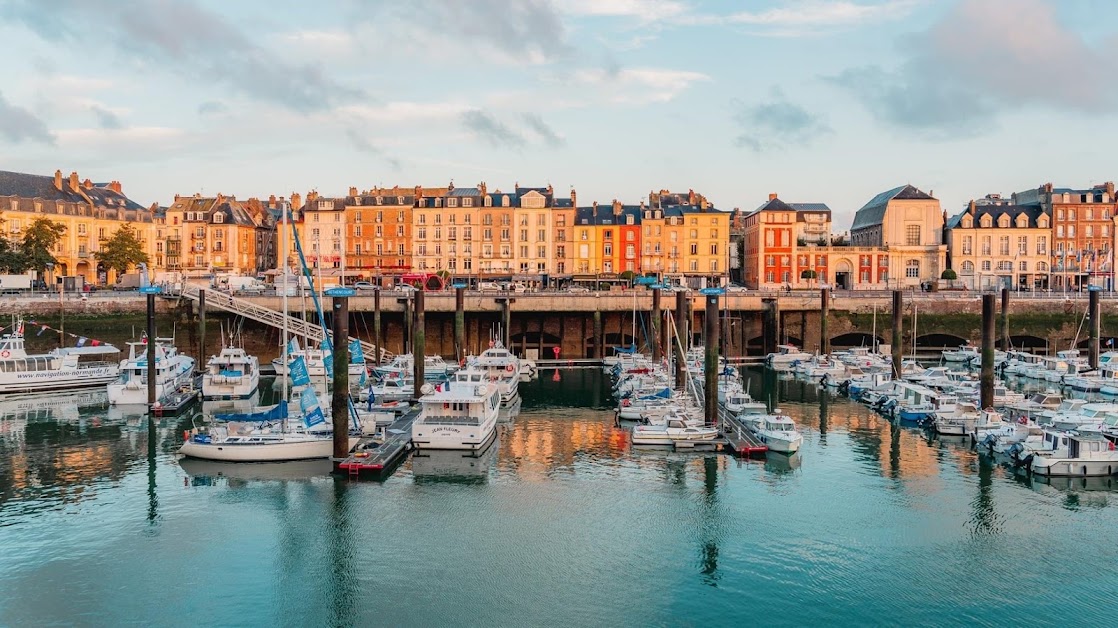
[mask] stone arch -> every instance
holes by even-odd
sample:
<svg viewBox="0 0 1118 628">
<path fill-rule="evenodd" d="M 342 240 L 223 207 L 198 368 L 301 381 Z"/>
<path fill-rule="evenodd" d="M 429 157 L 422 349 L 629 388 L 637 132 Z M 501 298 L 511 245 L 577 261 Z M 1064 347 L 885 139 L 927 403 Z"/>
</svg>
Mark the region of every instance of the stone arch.
<svg viewBox="0 0 1118 628">
<path fill-rule="evenodd" d="M 874 347 L 875 336 L 862 332 L 851 332 L 832 337 L 830 341 L 832 347 Z M 880 337 L 876 337 L 877 344 L 881 344 L 885 341 Z"/>
<path fill-rule="evenodd" d="M 939 333 L 922 334 L 916 337 L 916 348 L 941 348 L 953 349 L 969 342 L 968 339 L 951 334 Z"/>
<path fill-rule="evenodd" d="M 1019 335 L 1010 335 L 1010 346 L 1014 349 L 1022 349 L 1030 351 L 1040 350 L 1045 351 L 1048 347 L 1047 339 L 1032 335 L 1023 334 Z M 999 349 L 1004 349 L 1001 338 L 998 338 L 995 344 Z"/>
<path fill-rule="evenodd" d="M 845 258 L 840 258 L 835 266 L 835 272 L 844 272 L 851 273 L 854 271 L 854 267 L 851 261 Z"/>
</svg>

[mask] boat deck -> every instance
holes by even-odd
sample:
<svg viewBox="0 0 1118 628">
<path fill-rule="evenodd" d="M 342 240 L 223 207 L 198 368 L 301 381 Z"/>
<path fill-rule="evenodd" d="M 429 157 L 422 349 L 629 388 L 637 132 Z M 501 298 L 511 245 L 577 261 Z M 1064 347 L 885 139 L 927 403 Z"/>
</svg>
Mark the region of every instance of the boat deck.
<svg viewBox="0 0 1118 628">
<path fill-rule="evenodd" d="M 400 417 L 386 428 L 386 438 L 378 444 L 370 439 L 364 440 L 351 455 L 337 464 L 337 468 L 351 477 L 370 475 L 383 478 L 388 477 L 413 449 L 411 438 L 411 428 L 420 411 L 418 406 Z"/>
<path fill-rule="evenodd" d="M 158 407 L 153 407 L 153 412 L 158 416 L 168 415 L 173 416 L 181 412 L 197 400 L 200 397 L 202 377 L 201 375 L 195 375 L 191 385 L 183 387 L 167 396 Z"/>
</svg>

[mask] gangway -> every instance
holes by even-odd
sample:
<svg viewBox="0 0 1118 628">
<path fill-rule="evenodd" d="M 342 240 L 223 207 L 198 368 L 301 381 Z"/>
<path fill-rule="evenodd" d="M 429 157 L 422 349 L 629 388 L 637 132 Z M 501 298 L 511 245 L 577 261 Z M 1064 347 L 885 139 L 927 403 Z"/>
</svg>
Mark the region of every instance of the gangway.
<svg viewBox="0 0 1118 628">
<path fill-rule="evenodd" d="M 288 330 L 292 336 L 305 338 L 316 343 L 322 342 L 325 333 L 320 325 L 258 305 L 217 290 L 206 290 L 206 306 L 213 306 L 226 311 L 282 330 L 286 317 Z M 181 296 L 195 302 L 199 300 L 199 286 L 185 285 L 181 292 Z M 360 341 L 367 362 L 371 360 L 376 347 L 370 342 Z M 381 347 L 379 363 L 385 363 L 391 360 L 395 355 Z"/>
</svg>

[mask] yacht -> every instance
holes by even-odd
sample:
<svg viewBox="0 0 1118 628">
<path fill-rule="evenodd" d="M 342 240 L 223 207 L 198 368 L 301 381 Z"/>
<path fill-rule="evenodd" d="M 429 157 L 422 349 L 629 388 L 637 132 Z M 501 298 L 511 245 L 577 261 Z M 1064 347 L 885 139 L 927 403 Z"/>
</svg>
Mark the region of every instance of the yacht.
<svg viewBox="0 0 1118 628">
<path fill-rule="evenodd" d="M 118 348 L 108 345 L 56 348 L 45 354 L 26 354 L 22 320 L 15 325 L 12 333 L 6 334 L 0 339 L 0 393 L 44 392 L 54 390 L 70 390 L 107 384 L 118 377 L 120 368 L 118 361 L 109 358 L 120 353 Z"/>
<path fill-rule="evenodd" d="M 147 403 L 147 375 L 148 371 L 147 354 L 148 341 L 129 342 L 129 358 L 120 362 L 120 377 L 108 385 L 108 396 L 110 405 L 143 405 Z M 155 338 L 156 370 L 156 400 L 162 401 L 178 391 L 182 387 L 193 383 L 194 359 L 179 353 L 171 338 Z"/>
<path fill-rule="evenodd" d="M 978 420 L 979 410 L 975 404 L 964 401 L 959 403 L 950 410 L 936 412 L 934 424 L 935 430 L 938 434 L 950 436 L 964 436 L 970 434 Z"/>
<path fill-rule="evenodd" d="M 981 358 L 981 353 L 978 348 L 972 345 L 966 344 L 961 346 L 956 350 L 944 350 L 942 353 L 944 361 L 955 363 L 969 363 L 973 360 Z"/>
<path fill-rule="evenodd" d="M 209 357 L 202 380 L 202 395 L 204 400 L 225 400 L 246 399 L 252 397 L 258 389 L 260 375 L 258 357 L 247 354 L 243 348 L 226 346 L 218 355 Z"/>
<path fill-rule="evenodd" d="M 411 353 L 394 356 L 392 361 L 387 364 L 372 368 L 374 376 L 403 375 L 414 375 L 414 359 Z M 424 356 L 424 379 L 429 380 L 444 380 L 456 370 L 455 366 L 448 363 L 440 355 Z"/>
<path fill-rule="evenodd" d="M 767 405 L 763 402 L 756 401 L 746 392 L 739 390 L 727 393 L 724 405 L 726 410 L 736 415 L 743 414 L 755 414 L 767 412 Z"/>
<path fill-rule="evenodd" d="M 433 391 L 422 396 L 419 401 L 421 408 L 420 414 L 412 424 L 412 443 L 420 449 L 482 450 L 495 438 L 501 398 L 497 383 L 491 381 L 486 371 L 468 369 L 457 373 L 455 379 L 439 386 Z"/>
<path fill-rule="evenodd" d="M 1047 476 L 1064 476 L 1081 477 L 1110 476 L 1118 472 L 1118 454 L 1113 443 L 1099 434 L 1082 434 L 1068 433 L 1063 436 L 1067 446 L 1045 451 L 1039 451 L 1032 455 L 1030 470 L 1034 473 Z"/>
<path fill-rule="evenodd" d="M 402 401 L 411 399 L 415 396 L 414 379 L 409 375 L 388 375 L 376 382 L 370 382 L 367 387 L 359 392 L 359 401 L 366 402 L 370 400 L 379 401 Z"/>
<path fill-rule="evenodd" d="M 289 418 L 287 401 L 275 405 L 259 408 L 249 414 L 217 415 L 218 423 L 205 429 L 196 427 L 186 433 L 178 452 L 188 457 L 229 462 L 272 462 L 329 458 L 333 455 L 333 425 L 328 421 L 307 426 L 302 420 Z M 357 439 L 350 435 L 347 451 L 357 444 Z"/>
<path fill-rule="evenodd" d="M 501 399 L 502 406 L 510 406 L 518 397 L 518 387 L 520 379 L 520 366 L 518 358 L 506 349 L 500 341 L 495 341 L 492 346 L 484 351 L 478 356 L 467 360 L 468 367 L 485 371 L 489 378 L 496 383 Z"/>
<path fill-rule="evenodd" d="M 777 412 L 773 414 L 746 416 L 746 424 L 761 441 L 765 443 L 770 451 L 789 454 L 795 453 L 802 446 L 803 436 L 797 429 L 793 421 L 789 416 Z"/>
<path fill-rule="evenodd" d="M 632 445 L 673 445 L 685 441 L 711 441 L 717 439 L 718 433 L 717 428 L 691 425 L 681 417 L 671 417 L 661 424 L 634 426 L 631 437 Z"/>
<path fill-rule="evenodd" d="M 778 345 L 776 352 L 766 355 L 766 365 L 775 370 L 782 370 L 786 371 L 792 368 L 795 363 L 807 361 L 812 359 L 813 355 L 805 352 L 793 345 L 787 344 L 783 345 Z"/>
</svg>

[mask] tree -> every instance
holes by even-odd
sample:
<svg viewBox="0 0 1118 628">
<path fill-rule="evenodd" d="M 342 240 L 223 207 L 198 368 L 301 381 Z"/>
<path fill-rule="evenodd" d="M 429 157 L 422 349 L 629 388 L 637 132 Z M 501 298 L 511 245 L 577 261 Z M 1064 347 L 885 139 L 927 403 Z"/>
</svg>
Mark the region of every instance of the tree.
<svg viewBox="0 0 1118 628">
<path fill-rule="evenodd" d="M 816 271 L 812 269 L 806 269 L 801 272 L 800 279 L 808 279 L 810 284 L 812 280 L 816 279 L 817 275 Z"/>
<path fill-rule="evenodd" d="M 949 286 L 953 287 L 953 283 L 957 278 L 957 274 L 954 270 L 949 268 L 944 270 L 941 274 L 940 278 L 949 282 Z"/>
<path fill-rule="evenodd" d="M 28 268 L 41 272 L 45 271 L 49 265 L 57 264 L 57 260 L 50 252 L 56 245 L 65 233 L 66 226 L 43 217 L 39 217 L 34 220 L 24 233 L 22 244 L 22 251 L 27 263 Z"/>
<path fill-rule="evenodd" d="M 20 247 L 16 246 L 13 242 L 5 238 L 0 237 L 0 272 L 7 274 L 24 274 L 29 268 L 28 261 L 26 256 Z"/>
<path fill-rule="evenodd" d="M 627 270 L 620 273 L 619 278 L 628 282 L 631 288 L 636 275 L 634 271 Z"/>
<path fill-rule="evenodd" d="M 110 238 L 102 242 L 99 251 L 94 254 L 95 259 L 107 268 L 115 270 L 118 276 L 125 273 L 134 265 L 148 262 L 148 257 L 144 250 L 136 232 L 131 225 L 126 223 Z"/>
</svg>

